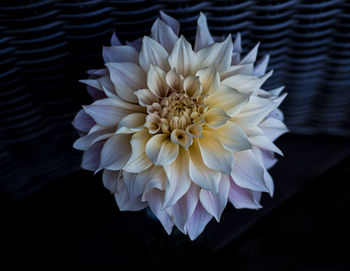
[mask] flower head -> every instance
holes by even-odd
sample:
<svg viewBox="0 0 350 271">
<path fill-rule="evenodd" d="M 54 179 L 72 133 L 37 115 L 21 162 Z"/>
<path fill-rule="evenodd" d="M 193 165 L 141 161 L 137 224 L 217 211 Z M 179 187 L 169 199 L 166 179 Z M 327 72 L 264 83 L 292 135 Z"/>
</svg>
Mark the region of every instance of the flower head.
<svg viewBox="0 0 350 271">
<path fill-rule="evenodd" d="M 103 48 L 106 69 L 88 71 L 92 77 L 81 82 L 88 84 L 88 89 L 95 101 L 78 112 L 73 124 L 82 135 L 73 146 L 84 151 L 82 167 L 94 171 L 103 170 L 103 184 L 114 194 L 120 210 L 134 211 L 149 207 L 170 235 L 173 225 L 194 240 L 213 217 L 218 221 L 228 201 L 238 208 L 258 209 L 261 192 L 273 193 L 273 183 L 267 169 L 275 163 L 274 152 L 282 153 L 272 142 L 287 130 L 282 121 L 283 115 L 277 108 L 286 95 L 279 96 L 283 88 L 267 91 L 260 88 L 273 72 L 265 73 L 268 61 L 268 55 L 255 65 L 258 46 L 241 59 L 241 41 L 238 33 L 233 43 L 230 34 L 224 41 L 215 42 L 208 29 L 204 14 L 199 15 L 194 51 L 191 45 L 183 36 L 178 37 L 179 27 L 177 21 L 162 12 L 161 19 L 157 19 L 152 28 L 151 35 L 139 40 L 129 45 L 121 45 L 115 35 L 112 40 L 115 46 Z"/>
</svg>

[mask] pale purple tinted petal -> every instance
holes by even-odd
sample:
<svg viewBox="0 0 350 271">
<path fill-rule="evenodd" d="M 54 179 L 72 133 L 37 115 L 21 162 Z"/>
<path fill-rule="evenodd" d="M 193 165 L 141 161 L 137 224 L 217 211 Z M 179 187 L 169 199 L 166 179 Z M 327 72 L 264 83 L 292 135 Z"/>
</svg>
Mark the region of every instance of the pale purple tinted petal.
<svg viewBox="0 0 350 271">
<path fill-rule="evenodd" d="M 142 44 L 142 39 L 144 38 L 140 37 L 142 38 L 138 38 L 133 41 L 129 42 L 130 41 L 126 41 L 126 43 L 128 46 L 132 46 L 134 48 L 139 52 L 141 50 Z"/>
<path fill-rule="evenodd" d="M 201 12 L 199 17 L 197 21 L 197 27 L 196 38 L 195 43 L 194 50 L 197 51 L 202 48 L 208 46 L 214 42 L 214 40 L 208 28 L 206 16 Z"/>
<path fill-rule="evenodd" d="M 115 32 L 113 32 L 110 43 L 111 43 L 112 46 L 120 46 L 121 44 L 121 43 L 117 36 Z"/>
<path fill-rule="evenodd" d="M 179 22 L 177 20 L 163 12 L 164 11 L 160 11 L 160 15 L 162 20 L 171 28 L 176 35 L 178 35 L 179 34 L 180 26 Z"/>
<path fill-rule="evenodd" d="M 245 64 L 254 63 L 256 60 L 257 55 L 259 46 L 260 45 L 260 41 L 259 43 L 257 43 L 255 47 L 243 58 L 239 64 Z"/>
<path fill-rule="evenodd" d="M 193 214 L 189 220 L 187 222 L 185 226 L 187 232 L 191 240 L 193 240 L 197 238 L 203 231 L 207 224 L 208 224 L 212 217 L 203 207 L 201 203 L 198 201 L 197 205 Z"/>
<path fill-rule="evenodd" d="M 82 108 L 77 114 L 74 119 L 72 123 L 73 126 L 78 130 L 85 133 L 88 133 L 92 126 L 94 126 L 96 123 Z"/>
<path fill-rule="evenodd" d="M 268 67 L 269 57 L 270 59 L 269 55 L 265 55 L 256 65 L 254 68 L 254 75 L 258 76 L 262 76 L 266 73 L 267 65 Z"/>
<path fill-rule="evenodd" d="M 262 207 L 259 203 L 260 202 L 256 200 L 255 195 L 252 190 L 245 188 L 240 187 L 236 184 L 232 178 L 230 178 L 230 188 L 228 197 L 233 206 L 238 209 L 244 208 L 253 209 L 258 209 Z"/>
<path fill-rule="evenodd" d="M 105 169 L 102 174 L 103 184 L 107 190 L 108 189 L 111 193 L 115 193 L 119 192 L 117 188 L 118 186 L 118 182 L 120 178 L 121 174 L 121 171 L 119 171 L 109 170 Z"/>
<path fill-rule="evenodd" d="M 96 171 L 98 168 L 100 161 L 100 156 L 102 148 L 104 144 L 104 142 L 98 142 L 90 147 L 88 150 L 83 153 L 83 155 L 81 167 L 84 169 L 91 171 Z"/>
<path fill-rule="evenodd" d="M 174 224 L 170 217 L 166 211 L 161 209 L 162 203 L 162 201 L 164 197 L 164 193 L 161 191 L 157 189 L 153 189 L 148 192 L 146 197 L 147 199 L 148 204 L 150 208 L 153 213 L 160 221 L 167 233 L 170 235 L 172 228 Z"/>
<path fill-rule="evenodd" d="M 114 46 L 110 47 L 104 46 L 102 55 L 105 63 L 112 62 L 128 62 L 137 63 L 138 61 L 138 53 L 135 48 L 134 48 L 130 46 Z"/>
<path fill-rule="evenodd" d="M 121 179 L 118 183 L 118 187 L 119 193 L 115 193 L 115 198 L 119 208 L 122 211 L 138 211 L 147 207 L 147 203 L 141 201 L 141 197 L 138 197 L 134 199 L 130 199 L 129 194 L 125 186 L 123 179 Z"/>
<path fill-rule="evenodd" d="M 102 91 L 98 89 L 91 86 L 87 86 L 87 90 L 90 96 L 92 97 L 93 101 L 99 100 L 107 97 L 105 93 Z"/>
</svg>

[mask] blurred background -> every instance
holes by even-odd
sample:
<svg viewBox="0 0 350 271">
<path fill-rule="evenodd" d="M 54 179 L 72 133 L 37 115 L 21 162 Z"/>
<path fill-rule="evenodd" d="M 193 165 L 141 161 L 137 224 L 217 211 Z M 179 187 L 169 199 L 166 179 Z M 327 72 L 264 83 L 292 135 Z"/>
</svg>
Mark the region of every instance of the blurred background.
<svg viewBox="0 0 350 271">
<path fill-rule="evenodd" d="M 350 0 L 238 0 L 234 1 L 98 0 L 2 0 L 0 5 L 0 185 L 1 241 L 7 252 L 0 257 L 15 263 L 18 258 L 30 264 L 36 264 L 44 269 L 51 269 L 52 262 L 94 264 L 108 268 L 123 265 L 131 268 L 141 263 L 157 269 L 164 264 L 185 265 L 185 260 L 195 262 L 197 266 L 208 266 L 244 270 L 349 270 L 346 246 L 349 239 L 347 217 L 349 213 L 350 97 Z M 158 222 L 151 219 L 145 212 L 131 213 L 120 213 L 112 196 L 102 187 L 101 176 L 80 170 L 82 153 L 73 149 L 72 144 L 78 136 L 70 124 L 82 104 L 92 103 L 84 87 L 78 80 L 87 78 L 86 70 L 103 67 L 102 45 L 109 45 L 114 30 L 122 42 L 132 41 L 147 34 L 161 10 L 179 20 L 181 25 L 180 32 L 192 42 L 195 36 L 196 22 L 200 11 L 206 14 L 211 33 L 218 37 L 241 32 L 245 54 L 260 40 L 259 58 L 266 54 L 270 55 L 269 69 L 274 69 L 274 74 L 263 87 L 267 90 L 285 84 L 288 95 L 281 107 L 285 115 L 285 121 L 291 132 L 276 142 L 285 155 L 271 171 L 276 187 L 274 198 L 262 197 L 263 210 L 256 211 L 226 209 L 220 224 L 212 221 L 197 241 L 193 242 L 176 232 L 169 238 Z"/>
</svg>

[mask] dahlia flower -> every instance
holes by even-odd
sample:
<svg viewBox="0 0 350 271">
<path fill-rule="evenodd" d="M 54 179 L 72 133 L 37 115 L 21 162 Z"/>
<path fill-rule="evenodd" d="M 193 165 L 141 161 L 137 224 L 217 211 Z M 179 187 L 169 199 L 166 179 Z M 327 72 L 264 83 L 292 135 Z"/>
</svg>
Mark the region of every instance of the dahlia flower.
<svg viewBox="0 0 350 271">
<path fill-rule="evenodd" d="M 230 34 L 224 41 L 215 42 L 209 31 L 205 15 L 201 13 L 198 22 L 194 48 L 183 36 L 179 36 L 179 24 L 175 19 L 161 12 L 161 18 L 156 20 L 151 30 L 151 35 L 122 46 L 117 37 L 113 35 L 111 47 L 104 47 L 103 54 L 106 68 L 88 71 L 90 79 L 80 81 L 85 83 L 94 101 L 91 105 L 83 106 L 72 123 L 82 136 L 74 143 L 75 149 L 84 150 L 82 168 L 96 172 L 102 171 L 103 185 L 112 192 L 121 211 L 136 211 L 148 207 L 159 220 L 169 235 L 174 225 L 193 240 L 198 236 L 213 217 L 218 221 L 228 201 L 236 208 L 260 209 L 261 192 L 272 194 L 274 189 L 273 181 L 267 170 L 276 163 L 274 153 L 283 154 L 272 141 L 287 131 L 281 111 L 277 109 L 286 95 L 279 96 L 283 87 L 269 91 L 260 88 L 273 72 L 265 73 L 269 59 L 266 55 L 256 64 L 258 45 L 241 59 L 241 37 L 238 33 L 233 42 Z"/>
</svg>

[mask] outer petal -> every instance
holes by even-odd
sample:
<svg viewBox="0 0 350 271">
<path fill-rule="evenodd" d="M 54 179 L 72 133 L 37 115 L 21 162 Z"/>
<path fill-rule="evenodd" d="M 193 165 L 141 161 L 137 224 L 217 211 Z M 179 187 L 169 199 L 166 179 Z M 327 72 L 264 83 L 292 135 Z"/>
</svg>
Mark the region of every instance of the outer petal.
<svg viewBox="0 0 350 271">
<path fill-rule="evenodd" d="M 164 166 L 164 169 L 167 175 L 167 181 L 163 206 L 162 208 L 166 208 L 175 204 L 188 190 L 191 184 L 191 181 L 188 168 L 189 160 L 187 152 L 184 148 L 180 148 L 179 153 L 175 161 L 170 164 Z"/>
<path fill-rule="evenodd" d="M 168 213 L 172 215 L 171 216 L 177 228 L 185 234 L 186 234 L 186 230 L 185 225 L 187 221 L 192 215 L 195 209 L 198 202 L 199 196 L 199 187 L 196 185 L 192 183 L 188 191 L 183 196 L 183 197 L 178 200 L 175 205 L 167 209 Z"/>
<path fill-rule="evenodd" d="M 213 93 L 219 88 L 220 84 L 220 78 L 219 74 L 215 68 L 213 67 L 208 67 L 203 69 L 202 69 L 197 72 L 196 75 L 199 76 L 199 80 L 202 86 L 202 93 L 205 94 L 211 94 Z"/>
<path fill-rule="evenodd" d="M 86 151 L 87 150 L 95 143 L 99 141 L 101 141 L 110 137 L 113 135 L 114 129 L 112 128 L 108 128 L 96 132 L 90 133 L 89 134 L 78 139 L 74 142 L 73 146 L 75 149 L 82 150 Z"/>
<path fill-rule="evenodd" d="M 105 169 L 103 172 L 102 176 L 103 184 L 107 190 L 108 189 L 111 193 L 119 193 L 118 188 L 118 183 L 120 179 L 121 175 L 121 171 L 114 171 Z"/>
<path fill-rule="evenodd" d="M 201 12 L 199 17 L 197 21 L 197 28 L 195 44 L 194 48 L 195 50 L 196 51 L 212 44 L 214 41 L 213 37 L 212 37 L 208 28 L 206 16 Z"/>
<path fill-rule="evenodd" d="M 243 93 L 256 93 L 266 80 L 272 75 L 272 71 L 261 77 L 251 75 L 237 74 L 227 78 L 222 81 L 222 84 L 227 85 Z"/>
<path fill-rule="evenodd" d="M 83 153 L 82 162 L 81 167 L 86 170 L 92 171 L 96 171 L 98 168 L 100 161 L 100 156 L 102 148 L 104 144 L 104 142 L 98 142 L 90 147 L 90 148 Z"/>
<path fill-rule="evenodd" d="M 139 54 L 133 47 L 129 46 L 114 46 L 108 47 L 104 46 L 103 49 L 103 55 L 104 61 L 105 63 L 112 62 L 131 62 L 137 64 L 138 62 L 138 56 Z"/>
<path fill-rule="evenodd" d="M 258 76 L 262 76 L 266 73 L 267 65 L 268 67 L 269 57 L 270 59 L 269 55 L 265 55 L 256 65 L 254 68 L 254 75 Z"/>
<path fill-rule="evenodd" d="M 116 134 L 127 134 L 134 133 L 143 129 L 146 121 L 146 114 L 142 113 L 132 113 L 132 114 L 125 116 L 120 122 L 117 129 Z"/>
<path fill-rule="evenodd" d="M 205 210 L 200 202 L 198 202 L 194 212 L 190 219 L 186 222 L 185 228 L 191 240 L 193 240 L 197 238 L 202 232 L 207 224 L 208 224 L 212 217 L 209 213 Z"/>
<path fill-rule="evenodd" d="M 257 191 L 268 192 L 268 189 L 264 181 L 264 170 L 257 160 L 253 151 L 251 150 L 247 150 L 245 151 L 236 153 L 234 158 L 236 158 L 234 167 L 231 173 L 231 176 L 237 185 L 244 188 L 251 189 Z"/>
<path fill-rule="evenodd" d="M 243 58 L 239 64 L 245 64 L 254 63 L 256 60 L 257 55 L 259 46 L 260 45 L 260 41 L 259 43 L 257 43 L 255 47 Z"/>
<path fill-rule="evenodd" d="M 164 193 L 161 191 L 157 189 L 151 189 L 147 194 L 146 199 L 151 210 L 155 216 L 159 219 L 167 233 L 170 235 L 172 228 L 174 224 L 170 217 L 166 211 L 161 209 L 162 203 L 162 201 L 164 197 Z"/>
<path fill-rule="evenodd" d="M 123 63 L 107 63 L 106 65 L 110 73 L 110 77 L 115 87 L 117 94 L 123 99 L 130 102 L 137 103 L 138 100 L 134 92 L 139 89 L 142 89 L 146 87 L 146 75 L 142 69 L 138 65 L 128 62 Z"/>
<path fill-rule="evenodd" d="M 281 155 L 282 157 L 283 155 L 283 154 L 281 150 L 267 137 L 263 135 L 259 135 L 261 136 L 257 136 L 249 137 L 249 142 L 250 140 L 251 144 L 257 147 L 265 150 L 272 151 Z"/>
<path fill-rule="evenodd" d="M 111 137 L 105 143 L 101 153 L 101 162 L 99 168 L 104 168 L 112 170 L 120 170 L 126 163 L 130 157 L 131 153 L 131 148 L 130 143 L 131 135 L 127 134 L 119 134 Z"/>
<path fill-rule="evenodd" d="M 176 35 L 170 27 L 160 19 L 157 19 L 153 25 L 151 31 L 151 35 L 154 40 L 155 40 L 160 44 L 166 49 L 168 53 L 171 53 L 175 43 L 178 39 L 177 35 Z"/>
<path fill-rule="evenodd" d="M 232 117 L 238 114 L 242 109 L 245 104 L 247 104 L 250 96 L 249 94 L 245 94 L 241 93 L 234 89 L 228 86 L 222 85 L 216 92 L 208 96 L 208 98 L 206 104 L 207 104 L 209 108 L 219 107 L 226 111 L 227 114 L 231 117 Z"/>
<path fill-rule="evenodd" d="M 215 43 L 198 51 L 197 54 L 200 65 L 202 67 L 214 66 L 218 71 L 221 71 L 227 69 L 230 65 L 231 64 L 232 52 L 233 47 L 231 35 L 229 35 L 225 41 L 220 43 Z"/>
<path fill-rule="evenodd" d="M 163 21 L 171 28 L 176 35 L 180 34 L 179 33 L 180 25 L 178 21 L 172 17 L 168 15 L 162 11 L 160 11 L 160 16 Z"/>
<path fill-rule="evenodd" d="M 261 150 L 263 162 L 264 162 L 264 166 L 268 169 L 269 169 L 274 166 L 277 162 L 278 161 L 277 158 L 275 158 L 274 152 L 265 150 Z"/>
<path fill-rule="evenodd" d="M 239 127 L 232 122 L 229 121 L 223 126 L 219 128 L 214 131 L 221 143 L 223 147 L 229 151 L 238 152 L 246 150 L 251 148 L 252 147 L 244 130 Z"/>
<path fill-rule="evenodd" d="M 202 205 L 207 211 L 209 213 L 213 216 L 214 216 L 217 221 L 219 221 L 222 213 L 224 209 L 226 206 L 229 192 L 230 188 L 230 180 L 228 175 L 224 174 L 223 174 L 221 178 L 219 189 L 219 193 L 217 195 L 213 195 L 210 191 L 202 189 L 201 188 L 200 195 L 200 201 Z"/>
<path fill-rule="evenodd" d="M 197 67 L 197 59 L 196 55 L 193 51 L 189 42 L 182 36 L 181 36 L 179 40 L 175 43 L 173 50 L 169 56 L 168 61 L 171 68 L 175 68 L 176 72 L 184 76 L 192 75 L 194 74 Z"/>
<path fill-rule="evenodd" d="M 159 67 L 164 70 L 169 70 L 169 66 L 167 61 L 168 55 L 167 51 L 157 42 L 151 38 L 150 38 L 146 36 L 143 38 L 141 51 L 139 57 L 139 62 L 144 71 L 148 72 L 149 69 L 151 64 Z"/>
<path fill-rule="evenodd" d="M 148 157 L 155 165 L 163 165 L 163 166 L 171 163 L 177 158 L 179 151 L 179 145 L 175 144 L 174 145 L 170 139 L 169 135 L 163 134 L 158 134 L 149 139 L 145 147 L 145 150 Z"/>
<path fill-rule="evenodd" d="M 189 174 L 192 181 L 202 188 L 209 190 L 215 194 L 217 194 L 219 190 L 219 184 L 221 176 L 220 172 L 213 170 L 207 167 L 203 162 L 198 142 L 194 139 L 193 143 L 189 149 Z"/>
<path fill-rule="evenodd" d="M 82 108 L 76 115 L 72 123 L 73 126 L 78 130 L 85 133 L 88 133 L 92 126 L 94 126 L 96 123 Z"/>
<path fill-rule="evenodd" d="M 141 201 L 141 197 L 138 197 L 134 199 L 130 199 L 129 194 L 124 183 L 123 179 L 121 179 L 118 183 L 118 189 L 119 193 L 115 193 L 114 195 L 119 208 L 122 211 L 138 211 L 147 207 L 147 203 Z"/>
<path fill-rule="evenodd" d="M 279 120 L 275 118 L 268 118 L 259 125 L 259 126 L 263 131 L 266 136 L 272 141 L 276 140 L 278 137 L 287 132 L 288 132 L 286 125 Z"/>
<path fill-rule="evenodd" d="M 234 162 L 234 157 L 232 153 L 223 148 L 220 142 L 217 138 L 214 133 L 206 130 L 202 130 L 203 138 L 199 138 L 199 144 L 204 164 L 208 167 L 212 169 L 229 175 L 231 172 Z"/>
<path fill-rule="evenodd" d="M 132 137 L 130 142 L 132 148 L 132 152 L 131 156 L 129 160 L 123 168 L 125 171 L 134 173 L 138 173 L 143 171 L 150 167 L 152 163 L 147 157 L 145 151 L 145 147 L 147 142 L 151 136 L 146 129 L 143 130 L 135 133 Z"/>
<path fill-rule="evenodd" d="M 228 197 L 233 206 L 238 209 L 246 208 L 251 209 L 257 209 L 262 208 L 262 207 L 256 197 L 254 191 L 251 190 L 246 188 L 243 188 L 235 184 L 234 180 L 231 178 L 230 184 L 230 188 Z"/>
</svg>

